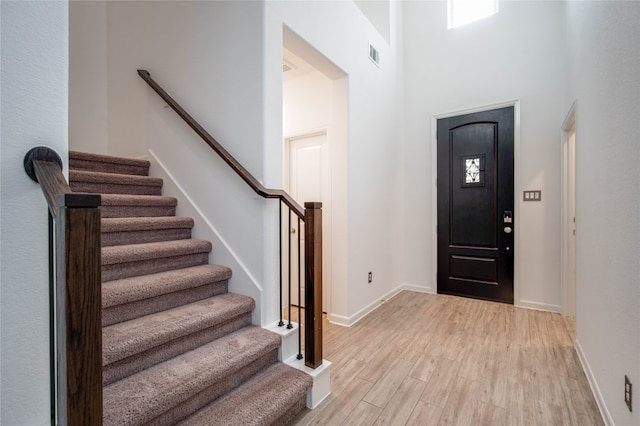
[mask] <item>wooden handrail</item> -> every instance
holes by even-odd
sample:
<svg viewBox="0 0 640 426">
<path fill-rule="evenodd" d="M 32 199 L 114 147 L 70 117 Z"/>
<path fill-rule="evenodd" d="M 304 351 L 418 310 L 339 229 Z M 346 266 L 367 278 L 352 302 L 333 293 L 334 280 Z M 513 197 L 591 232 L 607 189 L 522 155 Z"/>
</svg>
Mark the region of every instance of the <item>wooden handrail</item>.
<svg viewBox="0 0 640 426">
<path fill-rule="evenodd" d="M 267 189 L 254 177 L 161 87 L 151 77 L 147 70 L 138 69 L 138 74 L 217 154 L 260 196 L 266 198 L 278 199 L 289 207 L 305 224 L 305 356 L 305 365 L 314 369 L 322 365 L 322 216 L 322 203 L 318 202 L 305 203 L 305 208 L 301 207 L 289 194 L 282 190 Z"/>
<path fill-rule="evenodd" d="M 39 183 L 52 215 L 55 218 L 58 212 L 58 205 L 56 202 L 56 196 L 59 194 L 64 194 L 72 192 L 62 173 L 60 167 L 55 163 L 49 161 L 33 160 L 34 170 L 38 183 Z"/>
<path fill-rule="evenodd" d="M 61 159 L 55 151 L 47 147 L 35 147 L 28 151 L 24 158 L 23 163 L 25 171 L 30 178 L 37 183 L 39 183 L 51 214 L 55 218 L 57 214 L 57 205 L 55 201 L 56 194 L 70 193 L 72 192 L 62 173 L 63 164 Z"/>
<path fill-rule="evenodd" d="M 283 202 L 300 218 L 304 219 L 304 209 L 288 194 L 284 191 L 280 190 L 266 188 L 254 177 L 211 135 L 190 115 L 160 86 L 153 79 L 147 70 L 138 69 L 137 71 L 140 77 L 147 82 L 152 89 L 199 135 L 257 194 L 264 198 L 275 198 L 279 199 Z"/>
<path fill-rule="evenodd" d="M 102 347 L 101 292 L 100 206 L 102 198 L 97 194 L 72 193 L 62 171 L 62 162 L 56 152 L 46 147 L 37 147 L 27 153 L 24 160 L 25 171 L 42 189 L 49 210 L 50 288 L 51 357 L 52 381 L 52 423 L 73 426 L 102 425 Z"/>
</svg>

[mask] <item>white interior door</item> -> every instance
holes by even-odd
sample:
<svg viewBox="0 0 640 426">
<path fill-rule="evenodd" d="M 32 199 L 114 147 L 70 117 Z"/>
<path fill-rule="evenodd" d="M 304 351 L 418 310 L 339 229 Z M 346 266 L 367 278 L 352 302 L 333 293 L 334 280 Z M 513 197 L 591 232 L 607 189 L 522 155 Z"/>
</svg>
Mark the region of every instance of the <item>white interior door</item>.
<svg viewBox="0 0 640 426">
<path fill-rule="evenodd" d="M 327 136 L 326 131 L 285 139 L 285 188 L 298 203 L 303 206 L 305 202 L 322 202 L 323 208 L 323 311 L 327 312 L 330 289 L 328 283 L 331 275 L 330 266 L 330 250 L 331 244 L 330 237 L 331 233 L 330 208 L 330 175 Z M 298 294 L 298 266 L 297 262 L 298 248 L 298 238 L 300 238 L 301 259 L 304 259 L 304 224 L 299 230 L 297 218 L 292 216 L 292 224 L 290 228 L 291 256 L 291 266 L 290 270 L 292 286 L 291 293 L 292 303 L 304 306 L 304 271 L 301 271 L 300 294 Z M 283 250 L 289 250 L 286 246 Z"/>
<path fill-rule="evenodd" d="M 575 270 L 576 264 L 575 254 L 576 246 L 575 242 L 576 234 L 575 188 L 575 129 L 572 129 L 568 140 L 568 152 L 569 156 L 568 161 L 568 219 L 569 223 L 567 227 L 568 235 L 567 234 L 568 248 L 567 281 L 565 315 L 575 316 L 575 304 L 576 282 Z"/>
<path fill-rule="evenodd" d="M 575 103 L 571 108 L 562 126 L 563 171 L 562 214 L 562 232 L 561 236 L 562 246 L 562 259 L 563 299 L 563 315 L 574 316 L 576 311 L 576 186 L 576 141 L 575 118 Z"/>
</svg>

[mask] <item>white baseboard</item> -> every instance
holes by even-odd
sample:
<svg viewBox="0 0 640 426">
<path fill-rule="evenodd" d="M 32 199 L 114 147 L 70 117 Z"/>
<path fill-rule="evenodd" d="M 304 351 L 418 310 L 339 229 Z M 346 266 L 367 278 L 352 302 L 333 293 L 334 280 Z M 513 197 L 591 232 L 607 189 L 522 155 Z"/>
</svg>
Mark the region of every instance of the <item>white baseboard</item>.
<svg viewBox="0 0 640 426">
<path fill-rule="evenodd" d="M 430 294 L 435 294 L 437 293 L 433 287 L 427 287 L 405 283 L 401 286 L 403 290 L 405 290 Z"/>
<path fill-rule="evenodd" d="M 399 293 L 404 290 L 431 294 L 435 293 L 431 287 L 426 287 L 407 284 L 402 284 L 363 308 L 354 314 L 348 317 L 330 313 L 328 316 L 328 320 L 332 323 L 338 325 L 349 327 L 353 325 Z"/>
<path fill-rule="evenodd" d="M 353 325 L 376 309 L 382 304 L 404 290 L 430 294 L 435 294 L 437 293 L 433 287 L 428 287 L 404 283 L 389 292 L 375 301 L 366 306 L 351 316 L 346 316 L 330 313 L 328 315 L 328 320 L 334 324 L 349 327 Z M 530 309 L 558 313 L 562 313 L 562 307 L 559 305 L 548 304 L 526 300 L 522 300 L 514 304 L 514 306 Z"/>
<path fill-rule="evenodd" d="M 373 302 L 363 308 L 354 314 L 348 317 L 343 316 L 334 314 L 329 314 L 328 318 L 331 323 L 343 326 L 349 327 L 357 323 L 361 319 L 372 312 L 385 302 L 390 299 L 404 289 L 401 285 L 395 289 L 389 292 Z"/>
<path fill-rule="evenodd" d="M 601 392 L 595 379 L 595 377 L 577 337 L 575 340 L 575 348 L 579 359 L 588 381 L 597 404 L 604 423 L 608 426 L 614 426 L 615 424 L 607 407 Z"/>
<path fill-rule="evenodd" d="M 562 313 L 562 307 L 559 305 L 548 304 L 537 302 L 526 300 L 515 301 L 514 306 L 536 310 L 551 312 L 558 313 Z"/>
</svg>

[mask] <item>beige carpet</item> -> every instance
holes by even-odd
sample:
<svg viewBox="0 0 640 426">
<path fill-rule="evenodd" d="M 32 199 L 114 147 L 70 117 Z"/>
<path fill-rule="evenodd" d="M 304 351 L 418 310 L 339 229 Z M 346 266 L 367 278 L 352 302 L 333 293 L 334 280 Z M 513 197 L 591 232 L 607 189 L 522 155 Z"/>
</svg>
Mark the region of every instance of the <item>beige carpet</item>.
<svg viewBox="0 0 640 426">
<path fill-rule="evenodd" d="M 149 162 L 76 152 L 70 152 L 70 186 L 74 191 L 102 193 L 102 207 L 103 404 L 104 425 L 171 425 L 181 423 L 191 425 L 263 425 L 286 424 L 305 408 L 306 395 L 312 384 L 310 376 L 276 361 L 281 337 L 251 324 L 251 315 L 256 303 L 251 298 L 228 292 L 228 284 L 233 272 L 225 266 L 208 264 L 213 248 L 210 242 L 191 239 L 192 219 L 175 216 L 177 202 L 175 198 L 162 196 L 162 180 L 148 176 Z"/>
</svg>

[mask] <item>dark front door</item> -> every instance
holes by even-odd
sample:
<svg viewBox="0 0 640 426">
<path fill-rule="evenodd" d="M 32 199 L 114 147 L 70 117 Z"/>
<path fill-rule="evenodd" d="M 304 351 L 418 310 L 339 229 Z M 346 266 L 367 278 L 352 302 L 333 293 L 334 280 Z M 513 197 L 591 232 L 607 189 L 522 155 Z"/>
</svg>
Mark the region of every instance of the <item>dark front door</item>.
<svg viewBox="0 0 640 426">
<path fill-rule="evenodd" d="M 437 120 L 437 192 L 438 214 L 438 293 L 457 295 L 509 303 L 513 303 L 513 262 L 514 190 L 513 183 L 514 107 L 492 110 Z"/>
</svg>

